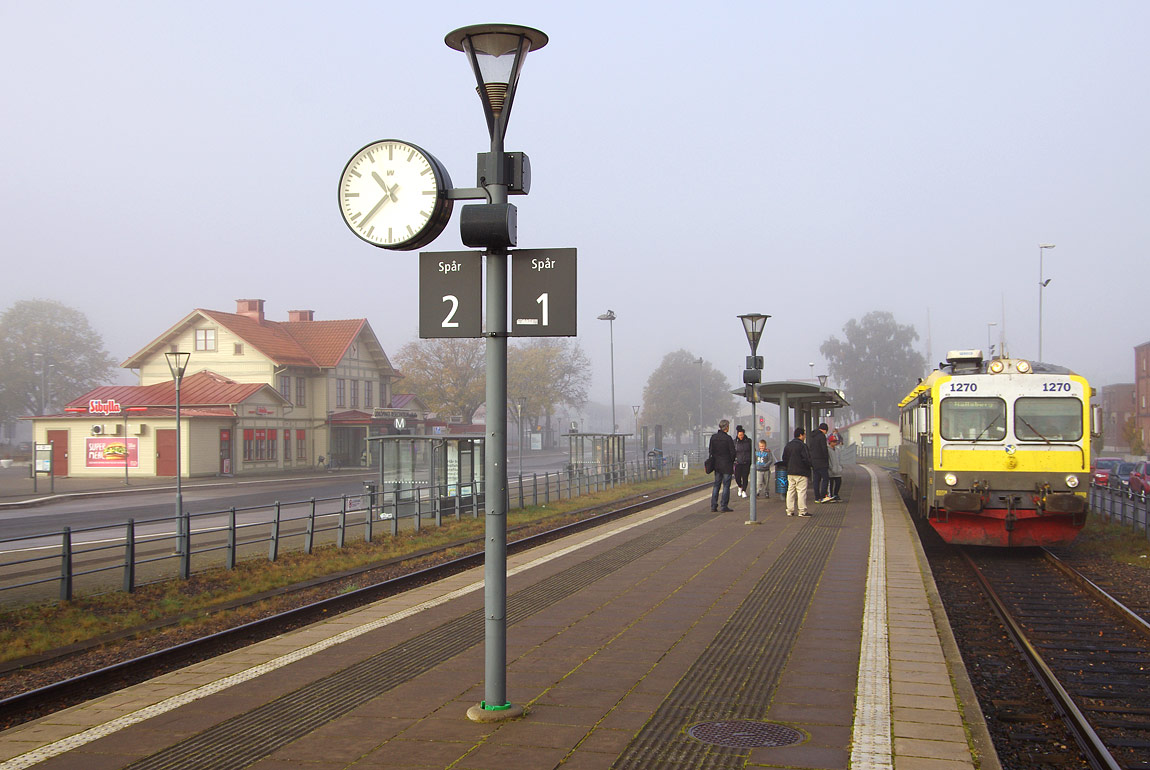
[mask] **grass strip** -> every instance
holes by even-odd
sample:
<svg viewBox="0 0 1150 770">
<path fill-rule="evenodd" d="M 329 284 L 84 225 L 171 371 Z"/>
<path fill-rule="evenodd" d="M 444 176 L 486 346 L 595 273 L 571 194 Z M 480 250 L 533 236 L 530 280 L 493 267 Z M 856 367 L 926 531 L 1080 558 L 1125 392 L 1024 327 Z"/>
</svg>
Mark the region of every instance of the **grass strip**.
<svg viewBox="0 0 1150 770">
<path fill-rule="evenodd" d="M 347 592 L 376 581 L 362 574 L 365 568 L 404 570 L 483 549 L 484 518 L 468 518 L 445 520 L 443 525 L 350 544 L 342 550 L 333 545 L 318 547 L 310 555 L 299 552 L 284 553 L 274 562 L 257 559 L 245 561 L 232 570 L 217 568 L 198 573 L 187 580 L 169 580 L 141 586 L 135 593 L 114 592 L 79 597 L 67 602 L 48 602 L 0 610 L 0 663 L 22 663 L 71 648 L 87 648 L 95 642 L 176 626 L 186 633 L 191 626 L 205 631 L 271 612 L 288 589 L 338 575 L 351 575 L 338 591 Z M 700 471 L 685 476 L 673 473 L 665 478 L 624 485 L 566 500 L 508 511 L 507 526 L 511 539 L 515 528 L 543 525 L 557 526 L 589 517 L 612 503 L 689 487 L 708 480 Z"/>
</svg>

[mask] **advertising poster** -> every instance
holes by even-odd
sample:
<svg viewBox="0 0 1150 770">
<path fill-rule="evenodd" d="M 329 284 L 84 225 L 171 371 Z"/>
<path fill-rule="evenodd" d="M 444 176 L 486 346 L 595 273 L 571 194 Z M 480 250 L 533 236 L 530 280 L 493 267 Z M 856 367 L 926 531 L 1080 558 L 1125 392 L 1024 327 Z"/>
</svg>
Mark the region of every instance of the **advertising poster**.
<svg viewBox="0 0 1150 770">
<path fill-rule="evenodd" d="M 129 438 L 109 437 L 107 438 L 86 438 L 86 467 L 93 468 L 107 467 L 132 468 L 138 467 L 138 438 Z"/>
</svg>

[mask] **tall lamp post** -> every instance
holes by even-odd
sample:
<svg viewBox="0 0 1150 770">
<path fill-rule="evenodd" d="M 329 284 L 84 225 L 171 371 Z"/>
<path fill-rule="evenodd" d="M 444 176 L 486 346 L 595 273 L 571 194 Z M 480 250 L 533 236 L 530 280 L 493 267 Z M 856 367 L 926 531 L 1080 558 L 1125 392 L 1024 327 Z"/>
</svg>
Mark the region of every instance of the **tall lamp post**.
<svg viewBox="0 0 1150 770">
<path fill-rule="evenodd" d="M 516 400 L 516 406 L 518 426 L 518 462 L 520 485 L 522 482 L 522 475 L 523 471 L 522 467 L 523 443 L 525 435 L 522 424 L 523 412 L 526 407 L 527 397 L 520 396 Z"/>
<path fill-rule="evenodd" d="M 611 433 L 614 434 L 616 430 L 615 411 L 614 367 L 613 346 L 613 322 L 616 318 L 614 311 L 609 309 L 606 313 L 599 315 L 597 319 L 609 322 L 610 330 L 610 354 L 611 386 Z"/>
<path fill-rule="evenodd" d="M 506 699 L 506 532 L 507 486 L 506 449 L 507 424 L 508 250 L 506 246 L 486 247 L 486 367 L 487 439 L 485 473 L 489 481 L 485 502 L 485 699 L 468 710 L 468 717 L 477 721 L 510 718 L 524 713 Z M 509 180 L 504 140 L 521 69 L 528 52 L 545 47 L 549 37 L 538 30 L 517 25 L 483 24 L 460 28 L 445 36 L 445 45 L 466 55 L 473 72 L 489 130 L 490 152 L 482 156 L 488 205 L 508 206 Z"/>
<path fill-rule="evenodd" d="M 1043 361 L 1042 346 L 1043 290 L 1050 283 L 1050 279 L 1044 279 L 1043 258 L 1045 250 L 1055 248 L 1055 244 L 1039 244 L 1040 263 L 1039 292 L 1038 319 L 1038 360 Z"/>
<path fill-rule="evenodd" d="M 819 374 L 818 377 L 820 388 L 825 388 L 828 380 L 828 374 Z M 824 417 L 829 416 L 830 409 L 820 409 L 820 417 Z M 819 422 L 823 421 L 821 418 Z"/>
<path fill-rule="evenodd" d="M 40 359 L 40 371 L 41 375 L 40 396 L 40 415 L 46 414 L 47 408 L 47 377 L 48 367 L 47 358 L 44 353 L 35 352 L 33 356 Z"/>
<path fill-rule="evenodd" d="M 178 548 L 181 558 L 180 572 L 182 578 L 188 578 L 190 574 L 190 524 L 185 517 L 182 501 L 181 438 L 181 382 L 187 367 L 191 354 L 187 352 L 167 352 L 165 355 L 175 384 L 176 412 L 176 506 L 175 510 L 178 532 Z"/>
<path fill-rule="evenodd" d="M 705 429 L 705 424 L 703 418 L 703 368 L 704 360 L 701 356 L 692 363 L 700 365 L 699 374 L 699 436 L 700 445 L 701 439 Z"/>
<path fill-rule="evenodd" d="M 752 353 L 746 360 L 747 366 L 743 373 L 746 395 L 751 404 L 752 434 L 757 423 L 756 405 L 759 397 L 756 386 L 761 380 L 761 372 L 763 368 L 763 358 L 757 355 L 757 348 L 769 315 L 755 313 L 739 315 Z M 757 474 L 752 467 L 749 482 L 749 524 L 757 524 Z M 752 458 L 757 447 L 752 444 Z"/>
</svg>

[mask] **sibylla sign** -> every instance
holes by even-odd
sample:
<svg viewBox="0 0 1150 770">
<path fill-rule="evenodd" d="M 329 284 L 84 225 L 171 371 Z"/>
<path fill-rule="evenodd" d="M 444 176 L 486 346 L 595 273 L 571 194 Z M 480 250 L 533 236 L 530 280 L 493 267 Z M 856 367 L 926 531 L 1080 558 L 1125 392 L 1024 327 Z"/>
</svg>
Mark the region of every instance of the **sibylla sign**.
<svg viewBox="0 0 1150 770">
<path fill-rule="evenodd" d="M 121 405 L 113 399 L 102 401 L 97 399 L 89 400 L 88 411 L 91 414 L 109 415 L 121 413 Z"/>
</svg>

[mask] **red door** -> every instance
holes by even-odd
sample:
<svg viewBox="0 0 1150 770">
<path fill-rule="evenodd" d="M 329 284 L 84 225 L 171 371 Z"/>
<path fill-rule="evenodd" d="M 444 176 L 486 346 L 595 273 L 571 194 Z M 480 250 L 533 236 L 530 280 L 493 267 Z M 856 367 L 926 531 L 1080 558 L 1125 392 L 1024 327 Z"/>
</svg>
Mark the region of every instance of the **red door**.
<svg viewBox="0 0 1150 770">
<path fill-rule="evenodd" d="M 232 451 L 231 450 L 231 429 L 220 429 L 219 438 L 220 474 L 227 475 L 231 474 Z"/>
<path fill-rule="evenodd" d="M 68 438 L 69 432 L 66 430 L 49 430 L 47 433 L 47 441 L 53 445 L 52 460 L 53 474 L 58 477 L 63 477 L 68 476 L 69 472 L 68 459 Z"/>
<path fill-rule="evenodd" d="M 172 429 L 156 431 L 156 476 L 176 476 L 177 470 L 177 450 L 176 431 Z"/>
</svg>

